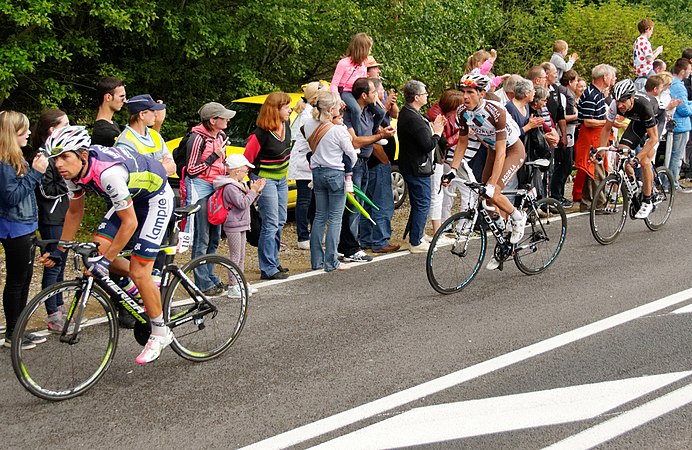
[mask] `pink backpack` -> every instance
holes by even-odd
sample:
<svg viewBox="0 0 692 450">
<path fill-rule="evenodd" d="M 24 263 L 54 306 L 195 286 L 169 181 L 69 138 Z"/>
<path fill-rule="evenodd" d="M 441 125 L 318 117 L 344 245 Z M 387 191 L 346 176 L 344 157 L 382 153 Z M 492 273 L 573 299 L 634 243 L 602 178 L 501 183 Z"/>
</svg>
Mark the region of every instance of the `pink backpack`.
<svg viewBox="0 0 692 450">
<path fill-rule="evenodd" d="M 223 196 L 224 187 L 215 190 L 208 200 L 208 220 L 211 225 L 220 225 L 224 223 L 227 217 L 229 211 L 232 207 L 232 205 L 226 206 L 224 203 Z"/>
</svg>

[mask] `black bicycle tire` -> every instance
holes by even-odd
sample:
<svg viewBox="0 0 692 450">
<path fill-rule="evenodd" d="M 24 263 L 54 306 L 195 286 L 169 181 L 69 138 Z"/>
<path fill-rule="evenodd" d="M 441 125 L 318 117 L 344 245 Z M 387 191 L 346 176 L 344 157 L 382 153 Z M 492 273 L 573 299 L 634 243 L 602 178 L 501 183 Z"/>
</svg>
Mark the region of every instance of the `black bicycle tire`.
<svg viewBox="0 0 692 450">
<path fill-rule="evenodd" d="M 662 221 L 658 223 L 653 223 L 651 214 L 644 220 L 647 227 L 652 231 L 656 231 L 662 228 L 671 216 L 675 197 L 675 185 L 672 173 L 666 167 L 658 167 L 655 171 L 654 184 L 657 185 L 658 179 L 658 174 L 664 174 L 670 187 L 668 194 L 670 197 L 670 201 L 667 206 L 667 210 Z M 654 186 L 660 189 L 664 189 L 663 186 Z M 660 208 L 660 205 L 656 207 Z"/>
<path fill-rule="evenodd" d="M 515 264 L 521 272 L 527 275 L 533 275 L 541 273 L 547 269 L 554 262 L 561 251 L 565 241 L 567 232 L 567 220 L 563 205 L 555 199 L 551 198 L 545 198 L 535 202 L 535 209 L 531 208 L 527 213 L 529 216 L 527 220 L 527 225 L 531 228 L 529 236 L 525 231 L 524 237 L 515 245 L 519 247 L 528 239 L 533 239 L 536 234 L 543 234 L 545 228 L 548 224 L 549 217 L 545 218 L 541 218 L 537 211 L 543 211 L 543 205 L 547 214 L 553 214 L 554 219 L 559 217 L 561 223 L 559 240 L 553 253 L 541 267 L 532 268 L 525 264 L 519 252 L 515 252 L 514 257 Z M 553 213 L 551 209 L 557 210 L 557 213 Z"/>
<path fill-rule="evenodd" d="M 477 234 L 481 242 L 480 252 L 476 263 L 473 267 L 470 275 L 465 278 L 462 282 L 452 287 L 442 286 L 435 275 L 434 270 L 434 258 L 437 251 L 437 243 L 441 236 L 448 232 L 451 224 L 461 219 L 471 219 L 474 215 L 468 211 L 463 211 L 454 214 L 445 221 L 439 228 L 431 240 L 429 249 L 426 258 L 426 273 L 429 283 L 434 290 L 441 294 L 448 295 L 458 292 L 468 285 L 476 276 L 480 270 L 487 250 L 487 237 L 484 228 Z M 452 230 L 456 235 L 457 230 Z"/>
<path fill-rule="evenodd" d="M 618 176 L 611 173 L 599 184 L 594 193 L 589 215 L 590 219 L 589 223 L 591 232 L 594 238 L 599 244 L 608 245 L 614 242 L 622 232 L 627 219 L 630 205 L 627 184 L 619 180 Z M 609 182 L 619 182 L 618 196 L 622 198 L 622 202 L 621 209 L 619 213 L 620 217 L 620 221 L 616 229 L 613 234 L 609 236 L 605 236 L 599 233 L 599 228 L 596 222 L 598 218 L 596 199 L 600 198 L 602 193 L 605 189 Z"/>
<path fill-rule="evenodd" d="M 51 401 L 58 401 L 70 399 L 79 396 L 93 387 L 107 371 L 113 360 L 117 347 L 119 333 L 117 315 L 108 295 L 98 286 L 94 283 L 90 296 L 103 306 L 109 323 L 109 346 L 102 362 L 97 368 L 96 372 L 87 380 L 77 386 L 62 393 L 57 393 L 52 390 L 47 390 L 38 385 L 36 381 L 31 378 L 22 360 L 21 340 L 12 341 L 11 356 L 14 371 L 21 385 L 32 394 L 40 398 Z M 23 335 L 32 316 L 39 308 L 43 308 L 46 299 L 65 291 L 70 287 L 81 287 L 81 280 L 77 279 L 57 283 L 39 292 L 24 308 L 14 329 Z M 30 352 L 34 350 L 26 350 Z"/>
<path fill-rule="evenodd" d="M 211 351 L 205 352 L 194 351 L 185 347 L 175 336 L 175 329 L 173 329 L 174 336 L 171 347 L 178 355 L 185 359 L 196 362 L 200 362 L 213 359 L 221 355 L 233 345 L 239 336 L 244 326 L 248 312 L 248 302 L 249 294 L 247 290 L 247 283 L 243 274 L 236 264 L 232 262 L 229 258 L 219 255 L 203 255 L 188 262 L 181 270 L 185 273 L 191 272 L 195 267 L 204 263 L 210 263 L 223 265 L 230 268 L 234 271 L 234 275 L 238 276 L 242 280 L 243 294 L 241 297 L 241 307 L 240 312 L 231 336 L 221 345 Z M 170 310 L 176 289 L 182 280 L 176 276 L 174 272 L 171 272 L 171 281 L 165 292 L 163 304 L 164 321 L 168 322 L 170 319 Z"/>
</svg>

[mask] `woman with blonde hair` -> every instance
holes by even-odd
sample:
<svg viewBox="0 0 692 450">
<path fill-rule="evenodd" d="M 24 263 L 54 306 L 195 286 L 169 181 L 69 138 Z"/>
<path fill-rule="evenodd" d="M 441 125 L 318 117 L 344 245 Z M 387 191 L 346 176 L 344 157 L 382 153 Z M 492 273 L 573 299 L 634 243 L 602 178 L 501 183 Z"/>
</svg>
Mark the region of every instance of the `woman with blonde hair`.
<svg viewBox="0 0 692 450">
<path fill-rule="evenodd" d="M 345 171 L 347 166 L 351 167 L 357 162 L 357 154 L 353 147 L 350 134 L 343 125 L 334 125 L 332 121 L 340 116 L 341 100 L 337 94 L 326 92 L 320 94 L 318 101 L 312 112 L 312 117 L 305 122 L 304 129 L 312 150 L 311 162 L 315 199 L 315 217 L 310 237 L 311 267 L 315 270 L 322 269 L 328 272 L 335 270 L 344 270 L 350 267 L 338 261 L 337 247 L 339 242 L 342 218 L 348 188 L 345 182 Z M 321 248 L 326 226 L 327 230 L 325 241 L 325 249 Z M 345 156 L 350 161 L 344 161 Z"/>
<path fill-rule="evenodd" d="M 309 250 L 310 233 L 309 229 L 311 204 L 313 195 L 309 185 L 312 180 L 312 176 L 306 156 L 309 150 L 309 146 L 301 128 L 311 116 L 313 107 L 317 102 L 319 93 L 327 87 L 318 81 L 314 81 L 305 85 L 303 89 L 303 95 L 296 105 L 294 111 L 297 115 L 291 127 L 291 136 L 294 141 L 289 162 L 288 173 L 288 179 L 295 180 L 297 191 L 295 214 L 298 248 L 304 250 Z"/>
<path fill-rule="evenodd" d="M 249 136 L 244 155 L 254 166 L 250 175 L 251 180 L 266 178 L 266 183 L 258 202 L 259 213 L 262 220 L 258 246 L 258 256 L 261 275 L 262 279 L 286 279 L 288 270 L 283 268 L 279 261 L 279 252 L 282 230 L 287 218 L 288 190 L 287 177 L 291 148 L 291 131 L 288 120 L 292 111 L 290 95 L 282 92 L 275 92 L 268 95 L 260 110 L 256 123 L 257 129 Z"/>
<path fill-rule="evenodd" d="M 6 333 L 4 345 L 10 348 L 16 322 L 27 301 L 33 270 L 34 257 L 32 244 L 38 224 L 37 206 L 34 191 L 40 183 L 48 165 L 48 160 L 44 154 L 38 153 L 33 159 L 31 168 L 23 157 L 21 148 L 27 145 L 30 133 L 28 118 L 23 114 L 12 111 L 1 111 L 0 116 L 0 191 L 0 242 L 4 248 L 6 261 L 13 262 L 6 265 L 7 271 L 3 295 L 3 304 L 6 322 Z M 22 349 L 34 348 L 37 343 L 45 342 L 46 338 L 31 334 L 20 337 Z"/>
</svg>

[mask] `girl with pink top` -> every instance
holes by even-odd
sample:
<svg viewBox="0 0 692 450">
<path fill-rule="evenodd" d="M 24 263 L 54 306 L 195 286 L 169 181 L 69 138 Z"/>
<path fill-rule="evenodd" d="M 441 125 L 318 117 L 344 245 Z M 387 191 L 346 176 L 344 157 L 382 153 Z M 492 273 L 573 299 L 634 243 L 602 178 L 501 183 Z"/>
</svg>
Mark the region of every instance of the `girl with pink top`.
<svg viewBox="0 0 692 450">
<path fill-rule="evenodd" d="M 491 49 L 490 52 L 483 50 L 478 50 L 469 57 L 467 61 L 466 74 L 472 73 L 475 74 L 479 74 L 488 76 L 492 68 L 497 57 L 497 53 L 495 49 Z M 505 75 L 501 77 L 492 77 L 490 82 L 485 89 L 489 91 L 498 87 L 509 75 Z"/>
<path fill-rule="evenodd" d="M 346 56 L 339 61 L 336 67 L 331 83 L 330 88 L 331 92 L 340 94 L 342 101 L 346 103 L 346 108 L 352 119 L 351 121 L 356 136 L 370 135 L 372 130 L 360 130 L 360 121 L 361 109 L 351 92 L 353 85 L 356 80 L 367 76 L 367 72 L 366 61 L 372 48 L 373 42 L 371 37 L 365 33 L 358 33 L 352 37 Z M 384 117 L 384 112 L 378 123 L 377 119 L 375 125 L 378 128 L 383 117 Z"/>
</svg>

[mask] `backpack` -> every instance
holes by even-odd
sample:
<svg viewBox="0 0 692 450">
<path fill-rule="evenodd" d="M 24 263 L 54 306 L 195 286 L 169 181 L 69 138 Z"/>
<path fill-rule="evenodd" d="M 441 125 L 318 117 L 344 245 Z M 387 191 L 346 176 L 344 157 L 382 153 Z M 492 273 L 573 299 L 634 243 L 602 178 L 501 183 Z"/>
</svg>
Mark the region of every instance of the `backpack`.
<svg viewBox="0 0 692 450">
<path fill-rule="evenodd" d="M 220 225 L 224 223 L 227 217 L 228 211 L 232 208 L 232 204 L 227 207 L 224 203 L 223 195 L 224 187 L 215 190 L 208 200 L 208 220 L 211 225 Z"/>
<path fill-rule="evenodd" d="M 188 162 L 189 156 L 187 148 L 188 141 L 195 132 L 189 132 L 182 138 L 177 148 L 173 150 L 172 154 L 174 161 L 176 165 L 176 172 L 178 177 L 182 179 L 183 175 L 183 170 Z"/>
</svg>

